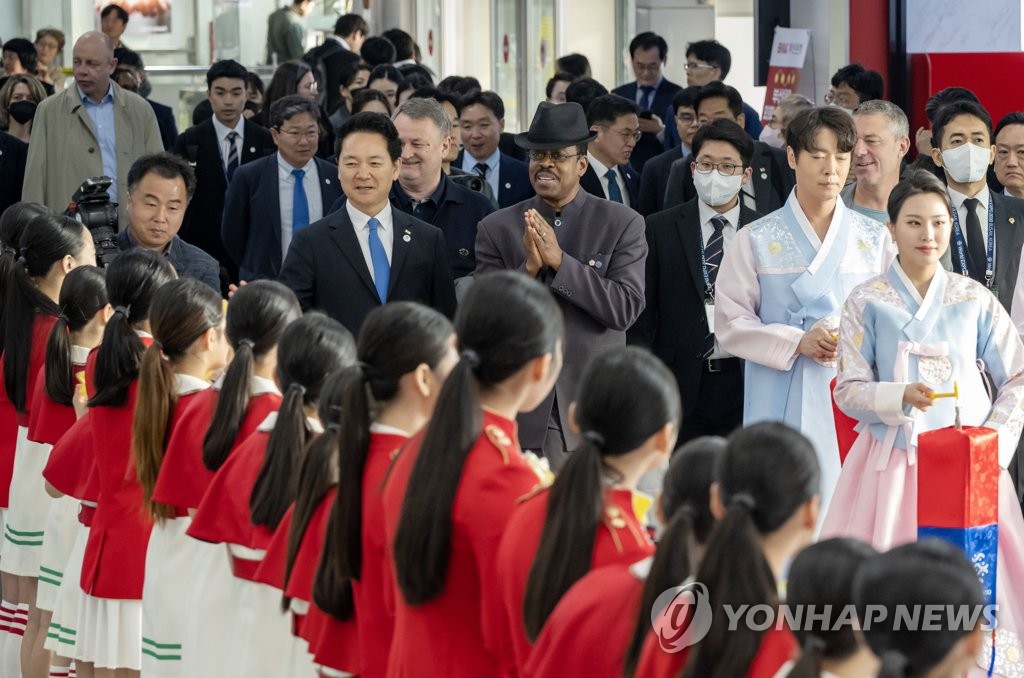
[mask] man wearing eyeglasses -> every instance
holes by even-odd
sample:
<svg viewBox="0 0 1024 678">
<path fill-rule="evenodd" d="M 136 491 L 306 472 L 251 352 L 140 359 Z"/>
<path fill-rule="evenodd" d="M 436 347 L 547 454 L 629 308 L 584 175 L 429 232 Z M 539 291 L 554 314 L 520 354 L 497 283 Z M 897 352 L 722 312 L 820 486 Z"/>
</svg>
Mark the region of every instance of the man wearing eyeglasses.
<svg viewBox="0 0 1024 678">
<path fill-rule="evenodd" d="M 610 348 L 626 344 L 625 332 L 635 321 L 644 307 L 644 268 L 648 250 L 641 215 L 624 205 L 592 196 L 579 185 L 588 168 L 587 145 L 597 137 L 589 128 L 582 106 L 576 103 L 554 104 L 541 102 L 528 132 L 516 135 L 516 143 L 529 151 L 529 174 L 536 196 L 490 215 L 479 223 L 476 244 L 476 276 L 495 270 L 517 270 L 546 284 L 562 309 L 565 318 L 564 365 L 554 390 L 542 406 L 519 418 L 519 437 L 522 448 L 542 452 L 556 470 L 580 439 L 568 426 L 568 406 L 576 399 L 579 380 L 588 358 Z"/>
<path fill-rule="evenodd" d="M 664 38 L 652 32 L 643 32 L 634 37 L 629 46 L 631 61 L 636 80 L 616 88 L 611 92 L 635 102 L 639 109 L 640 129 L 642 136 L 632 154 L 631 165 L 640 173 L 646 161 L 665 150 L 664 137 L 666 113 L 670 106 L 673 95 L 683 88 L 663 77 L 663 69 L 667 61 L 668 46 Z"/>
<path fill-rule="evenodd" d="M 291 95 L 274 102 L 270 112 L 271 133 L 278 152 L 242 165 L 235 171 L 226 193 L 221 235 L 226 250 L 239 267 L 239 279 L 246 281 L 264 278 L 277 278 L 280 273 L 283 259 L 295 234 L 329 213 L 331 205 L 342 196 L 336 165 L 315 156 L 318 147 L 320 110 L 316 103 L 303 96 Z"/>
<path fill-rule="evenodd" d="M 713 82 L 726 80 L 731 68 L 731 51 L 715 39 L 709 39 L 691 43 L 687 45 L 685 66 L 688 86 L 705 86 Z M 742 112 L 744 116 L 741 125 L 753 140 L 758 140 L 763 127 L 760 121 L 760 114 L 747 104 L 742 103 Z"/>
<path fill-rule="evenodd" d="M 704 126 L 693 136 L 693 169 L 697 190 L 697 198 L 647 217 L 646 235 L 649 247 L 646 265 L 646 307 L 628 335 L 630 343 L 647 347 L 660 357 L 676 376 L 683 404 L 683 416 L 678 445 L 703 435 L 725 436 L 742 424 L 743 383 L 742 362 L 716 344 L 714 329 L 715 286 L 724 251 L 729 247 L 738 230 L 762 216 L 743 205 L 739 197 L 741 187 L 750 181 L 754 144 L 744 130 L 732 121 L 716 120 Z"/>
<path fill-rule="evenodd" d="M 580 182 L 583 189 L 594 195 L 635 208 L 638 204 L 638 173 L 629 166 L 631 154 L 641 136 L 637 107 L 632 101 L 614 94 L 599 96 L 592 102 L 587 111 L 587 118 L 590 129 L 597 135 L 589 144 L 587 153 L 588 167 Z"/>
</svg>

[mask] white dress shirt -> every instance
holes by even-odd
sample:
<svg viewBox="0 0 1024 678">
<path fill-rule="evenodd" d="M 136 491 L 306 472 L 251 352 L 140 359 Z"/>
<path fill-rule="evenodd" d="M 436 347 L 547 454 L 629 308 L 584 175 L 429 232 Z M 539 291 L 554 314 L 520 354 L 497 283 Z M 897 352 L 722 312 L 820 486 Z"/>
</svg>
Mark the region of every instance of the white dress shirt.
<svg viewBox="0 0 1024 678">
<path fill-rule="evenodd" d="M 698 198 L 697 203 L 703 241 L 705 248 L 714 232 L 714 228 L 710 221 L 721 214 Z M 723 250 L 729 246 L 736 233 L 740 217 L 740 205 L 738 201 L 734 207 L 721 215 L 725 217 L 728 223 L 723 229 Z M 714 349 L 709 357 L 714 360 L 734 357 L 733 355 L 721 348 L 716 338 Z"/>
<path fill-rule="evenodd" d="M 988 245 L 988 215 L 989 189 L 986 184 L 974 197 L 979 201 L 976 211 L 981 227 L 982 236 L 987 248 Z M 953 207 L 956 211 L 960 226 L 966 242 L 967 210 L 964 201 L 969 197 L 947 186 L 948 193 Z M 984 263 L 987 253 L 980 253 Z M 951 255 L 956 256 L 954 248 Z"/>
<path fill-rule="evenodd" d="M 227 171 L 227 164 L 231 149 L 230 144 L 227 138 L 231 132 L 235 132 L 239 135 L 235 140 L 240 165 L 243 152 L 244 136 L 244 117 L 240 117 L 234 128 L 230 128 L 223 124 L 214 115 L 212 119 L 219 145 L 223 169 Z"/>
<path fill-rule="evenodd" d="M 609 195 L 608 178 L 605 176 L 610 168 L 606 166 L 588 151 L 587 156 L 588 161 L 597 175 L 602 187 L 605 199 L 610 199 Z M 631 206 L 630 197 L 625 178 L 620 167 L 616 167 L 615 170 L 618 184 L 624 205 Z"/>
<path fill-rule="evenodd" d="M 280 214 L 282 253 L 282 262 L 286 256 L 293 236 L 292 222 L 293 202 L 293 196 L 295 188 L 295 177 L 291 173 L 293 169 L 303 169 L 305 173 L 303 180 L 303 186 L 306 196 L 309 209 L 309 225 L 323 218 L 323 204 L 320 183 L 320 179 L 315 159 L 310 159 L 303 168 L 294 168 L 277 152 L 278 161 Z"/>
<path fill-rule="evenodd" d="M 351 221 L 368 270 L 376 284 L 369 243 L 369 229 L 368 222 L 372 217 L 363 213 L 354 207 L 350 201 L 346 201 L 346 210 Z M 377 229 L 379 237 L 386 253 L 389 265 L 392 261 L 394 233 L 392 209 L 389 201 L 378 214 L 374 215 L 380 224 Z"/>
</svg>

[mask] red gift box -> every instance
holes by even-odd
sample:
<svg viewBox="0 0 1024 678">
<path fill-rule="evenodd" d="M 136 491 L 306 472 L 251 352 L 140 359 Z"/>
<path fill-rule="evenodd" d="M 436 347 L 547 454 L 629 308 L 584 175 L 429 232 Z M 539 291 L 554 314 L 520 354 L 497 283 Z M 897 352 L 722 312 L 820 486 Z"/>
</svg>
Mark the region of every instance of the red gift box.
<svg viewBox="0 0 1024 678">
<path fill-rule="evenodd" d="M 998 521 L 998 482 L 1000 470 L 998 459 L 998 435 L 995 430 L 984 427 L 964 427 L 961 431 L 952 426 L 921 434 L 918 439 L 918 525 L 939 528 L 963 528 L 989 525 Z"/>
<path fill-rule="evenodd" d="M 830 390 L 838 448 L 841 464 L 845 463 L 845 459 L 859 435 L 855 428 L 858 423 L 856 419 L 850 417 L 840 410 L 835 401 L 834 392 L 837 380 L 834 377 L 830 383 Z"/>
</svg>

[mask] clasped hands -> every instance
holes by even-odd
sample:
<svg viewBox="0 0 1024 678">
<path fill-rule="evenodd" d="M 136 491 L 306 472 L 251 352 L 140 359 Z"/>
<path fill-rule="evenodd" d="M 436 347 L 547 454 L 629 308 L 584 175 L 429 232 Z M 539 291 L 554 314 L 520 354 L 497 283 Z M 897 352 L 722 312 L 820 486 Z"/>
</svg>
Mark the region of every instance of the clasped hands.
<svg viewBox="0 0 1024 678">
<path fill-rule="evenodd" d="M 528 275 L 535 278 L 541 269 L 546 266 L 558 271 L 562 263 L 563 253 L 558 243 L 555 231 L 541 215 L 533 208 L 524 213 L 524 233 L 523 240 L 526 253 L 525 269 Z"/>
</svg>

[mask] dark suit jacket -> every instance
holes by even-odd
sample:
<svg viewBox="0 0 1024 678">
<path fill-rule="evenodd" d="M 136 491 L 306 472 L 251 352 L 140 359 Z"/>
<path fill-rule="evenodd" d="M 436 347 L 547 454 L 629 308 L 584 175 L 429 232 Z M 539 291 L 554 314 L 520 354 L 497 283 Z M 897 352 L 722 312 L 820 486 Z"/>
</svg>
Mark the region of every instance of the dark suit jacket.
<svg viewBox="0 0 1024 678">
<path fill-rule="evenodd" d="M 755 150 L 751 162 L 753 171 L 751 181 L 754 186 L 757 212 L 767 214 L 782 207 L 795 185 L 795 176 L 789 165 L 784 151 L 770 146 L 762 142 L 754 142 Z M 669 208 L 691 200 L 696 197 L 690 165 L 693 155 L 672 163 L 666 188 L 664 207 Z"/>
<path fill-rule="evenodd" d="M 455 279 L 471 275 L 475 268 L 475 243 L 478 224 L 481 220 L 494 211 L 490 201 L 481 194 L 459 185 L 449 179 L 441 172 L 441 180 L 444 185 L 441 200 L 433 219 L 428 222 L 440 229 L 444 236 L 450 268 Z M 413 215 L 411 201 L 401 188 L 400 183 L 394 182 L 390 198 L 393 207 Z"/>
<path fill-rule="evenodd" d="M 644 164 L 650 159 L 662 153 L 666 148 L 664 141 L 659 139 L 654 133 L 644 133 L 634 148 L 631 158 L 630 163 L 638 172 L 642 172 Z M 664 112 L 671 107 L 671 103 L 673 96 L 683 88 L 679 85 L 663 78 L 655 93 L 650 110 L 661 118 L 666 127 L 675 125 L 671 119 L 664 118 Z M 637 85 L 635 81 L 616 88 L 611 92 L 633 101 L 637 101 Z"/>
<path fill-rule="evenodd" d="M 28 145 L 10 134 L 0 131 L 0 215 L 10 205 L 21 200 L 22 189 L 27 161 Z"/>
<path fill-rule="evenodd" d="M 300 231 L 293 239 L 281 272 L 280 281 L 295 291 L 303 310 L 318 309 L 339 321 L 356 336 L 368 312 L 381 304 L 351 221 L 346 210 L 341 209 Z M 443 235 L 439 229 L 393 208 L 392 215 L 395 232 L 387 301 L 415 301 L 432 307 L 450 317 L 454 314 L 456 303 L 454 287 L 448 263 Z"/>
<path fill-rule="evenodd" d="M 651 159 L 645 164 L 640 181 L 639 198 L 639 204 L 635 206 L 642 215 L 647 216 L 663 209 L 663 204 L 672 164 L 683 157 L 681 142 L 670 149 Z"/>
<path fill-rule="evenodd" d="M 525 270 L 525 260 L 523 212 L 534 208 L 555 228 L 558 242 L 564 253 L 562 266 L 557 272 L 545 267 L 537 278 L 548 286 L 563 312 L 565 321 L 564 364 L 553 393 L 535 411 L 520 416 L 519 442 L 526 449 L 542 448 L 555 397 L 568 449 L 575 449 L 579 439 L 568 427 L 567 408 L 577 397 L 577 387 L 585 365 L 591 357 L 607 349 L 625 344 L 625 332 L 635 321 L 644 306 L 644 269 L 647 252 L 643 220 L 637 212 L 620 204 L 596 198 L 582 189 L 560 212 L 561 226 L 554 226 L 554 209 L 540 198 L 536 197 L 494 213 L 483 220 L 478 229 L 476 246 L 477 276 L 496 270 Z"/>
<path fill-rule="evenodd" d="M 174 115 L 172 108 L 154 101 L 147 99 L 156 117 L 164 149 L 170 151 L 174 145 L 178 137 L 178 133 Z"/>
<path fill-rule="evenodd" d="M 692 200 L 685 203 L 654 214 L 647 218 L 646 233 L 649 250 L 646 266 L 646 306 L 636 323 L 629 331 L 629 342 L 651 349 L 670 369 L 676 377 L 679 385 L 685 416 L 693 412 L 696 406 L 703 372 L 703 358 L 708 330 L 704 301 L 705 287 L 701 265 L 700 217 L 697 200 Z M 743 206 L 741 201 L 739 227 L 745 226 L 762 216 Z"/>
<path fill-rule="evenodd" d="M 499 164 L 499 192 L 497 199 L 499 207 L 504 208 L 532 197 L 534 192 L 529 176 L 528 164 L 501 152 Z M 461 168 L 466 150 L 461 151 L 453 164 Z"/>
<path fill-rule="evenodd" d="M 1013 294 L 1017 281 L 1021 251 L 1024 244 L 1024 200 L 994 192 L 990 188 L 990 194 L 992 199 L 996 239 L 995 274 L 994 285 L 997 289 L 999 300 L 1009 313 L 1012 304 Z M 949 247 L 940 259 L 946 270 L 956 270 L 952 267 L 954 244 L 951 236 Z M 987 223 L 982 222 L 982 228 L 987 230 Z"/>
<path fill-rule="evenodd" d="M 179 277 L 189 277 L 194 278 L 206 284 L 219 293 L 221 288 L 218 262 L 202 250 L 182 240 L 178 236 L 174 236 L 164 253 L 174 268 Z M 116 241 L 118 248 L 122 251 L 126 251 L 135 247 L 129 237 L 129 226 L 116 235 Z"/>
<path fill-rule="evenodd" d="M 638 211 L 639 193 L 639 173 L 627 165 L 621 165 L 617 167 L 621 172 L 620 176 L 625 178 L 625 186 L 620 185 L 620 189 L 627 191 L 631 208 Z M 605 180 L 597 175 L 593 167 L 588 165 L 587 170 L 580 180 L 581 187 L 589 193 L 600 198 L 605 199 L 604 188 L 606 184 Z"/>
<path fill-rule="evenodd" d="M 184 131 L 174 145 L 173 152 L 187 160 L 196 172 L 197 188 L 186 212 L 185 219 L 179 234 L 183 240 L 199 247 L 218 260 L 225 269 L 227 278 L 233 281 L 239 280 L 237 266 L 226 250 L 221 238 L 221 225 L 227 182 L 219 144 L 213 122 L 212 117 Z M 277 152 L 270 132 L 253 122 L 246 119 L 244 123 L 240 167 L 254 160 Z"/>
<path fill-rule="evenodd" d="M 225 197 L 221 237 L 227 251 L 239 268 L 240 279 L 247 280 L 276 277 L 281 273 L 282 257 L 278 159 L 276 153 L 240 167 L 236 171 Z M 339 184 L 337 165 L 315 157 L 319 177 L 318 181 L 321 192 L 322 214 L 329 215 L 331 207 L 343 194 Z"/>
</svg>

